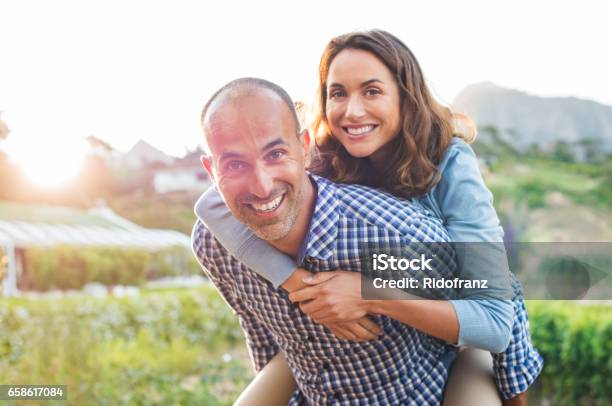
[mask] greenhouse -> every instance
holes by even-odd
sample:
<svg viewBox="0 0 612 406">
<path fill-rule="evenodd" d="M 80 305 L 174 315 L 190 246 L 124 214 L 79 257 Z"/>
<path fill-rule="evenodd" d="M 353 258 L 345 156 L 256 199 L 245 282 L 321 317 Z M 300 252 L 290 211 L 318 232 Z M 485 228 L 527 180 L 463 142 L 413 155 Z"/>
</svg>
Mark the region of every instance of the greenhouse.
<svg viewBox="0 0 612 406">
<path fill-rule="evenodd" d="M 22 251 L 26 249 L 60 246 L 83 247 L 94 247 L 137 248 L 149 251 L 157 251 L 174 247 L 182 247 L 188 250 L 190 246 L 190 237 L 177 231 L 144 228 L 118 215 L 107 207 L 98 207 L 88 210 L 79 210 L 71 208 L 18 204 L 0 204 L 0 281 L 3 295 L 10 296 L 17 294 L 17 280 L 24 268 Z"/>
</svg>

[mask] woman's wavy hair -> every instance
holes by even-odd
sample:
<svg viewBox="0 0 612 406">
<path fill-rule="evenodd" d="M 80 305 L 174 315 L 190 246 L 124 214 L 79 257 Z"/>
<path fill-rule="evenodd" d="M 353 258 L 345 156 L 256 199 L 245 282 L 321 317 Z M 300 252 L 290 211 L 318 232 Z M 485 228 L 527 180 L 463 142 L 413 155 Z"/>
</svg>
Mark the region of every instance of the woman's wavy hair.
<svg viewBox="0 0 612 406">
<path fill-rule="evenodd" d="M 474 124 L 466 116 L 453 114 L 450 109 L 439 104 L 432 96 L 426 84 L 420 67 L 414 55 L 404 43 L 390 33 L 380 30 L 371 31 L 353 32 L 333 38 L 325 48 L 319 64 L 319 86 L 314 114 L 313 127 L 317 149 L 310 168 L 313 172 L 339 183 L 356 183 L 383 188 L 395 195 L 409 198 L 422 195 L 436 185 L 440 178 L 437 167 L 441 160 L 454 135 L 459 136 L 472 143 L 476 135 Z M 367 158 L 358 158 L 352 157 L 330 131 L 326 117 L 327 87 L 327 78 L 330 66 L 335 57 L 345 49 L 356 49 L 370 52 L 386 65 L 396 79 L 400 96 L 400 105 L 401 124 L 399 134 L 391 142 L 386 168 L 374 170 Z M 466 135 L 455 133 L 453 123 L 455 119 L 463 120 L 470 129 L 470 134 Z"/>
</svg>

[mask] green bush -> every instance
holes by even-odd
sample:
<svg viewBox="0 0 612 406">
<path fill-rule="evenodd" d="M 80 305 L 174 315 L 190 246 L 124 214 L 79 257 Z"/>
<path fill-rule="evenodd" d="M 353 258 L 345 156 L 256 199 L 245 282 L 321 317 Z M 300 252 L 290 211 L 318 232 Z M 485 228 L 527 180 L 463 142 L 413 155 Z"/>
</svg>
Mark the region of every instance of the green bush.
<svg viewBox="0 0 612 406">
<path fill-rule="evenodd" d="M 19 283 L 21 289 L 45 291 L 52 289 L 79 289 L 91 282 L 97 282 L 106 285 L 139 285 L 148 279 L 153 279 L 165 276 L 175 276 L 201 273 L 201 269 L 190 251 L 182 247 L 174 247 L 155 252 L 150 252 L 144 249 L 100 247 L 55 246 L 46 248 L 38 247 L 30 248 L 24 251 L 25 272 Z"/>
<path fill-rule="evenodd" d="M 0 299 L 0 381 L 4 384 L 68 384 L 69 404 L 99 404 L 104 405 L 127 404 L 229 404 L 246 385 L 252 375 L 244 347 L 244 340 L 235 316 L 212 287 L 191 290 L 168 290 L 145 293 L 135 298 L 100 298 L 79 297 L 60 299 Z M 573 302 L 527 301 L 534 344 L 545 359 L 545 366 L 538 384 L 541 389 L 536 392 L 556 405 L 607 405 L 612 388 L 612 314 L 610 305 L 584 306 Z M 234 360 L 224 361 L 221 355 L 226 352 L 234 354 Z"/>
<path fill-rule="evenodd" d="M 68 405 L 95 404 L 106 405 L 129 404 L 144 405 L 159 404 L 229 404 L 253 377 L 244 350 L 238 351 L 233 360 L 224 360 L 222 356 L 225 352 L 236 353 L 236 348 L 244 348 L 244 340 L 236 319 L 212 287 L 185 291 L 147 293 L 135 298 L 94 298 L 86 297 L 59 299 L 0 299 L 0 381 L 4 384 L 68 384 Z"/>
<path fill-rule="evenodd" d="M 555 405 L 595 404 L 600 405 L 609 405 L 612 389 L 612 322 L 612 307 L 605 305 L 596 306 L 557 301 L 530 301 L 528 307 L 533 342 L 545 360 L 545 365 L 540 380 L 543 396 L 553 399 Z"/>
</svg>

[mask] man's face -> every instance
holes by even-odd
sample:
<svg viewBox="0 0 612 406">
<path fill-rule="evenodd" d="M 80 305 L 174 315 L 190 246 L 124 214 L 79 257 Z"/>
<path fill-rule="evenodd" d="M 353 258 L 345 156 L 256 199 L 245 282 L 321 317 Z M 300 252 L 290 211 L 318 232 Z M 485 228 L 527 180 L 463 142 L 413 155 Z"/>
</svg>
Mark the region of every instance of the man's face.
<svg viewBox="0 0 612 406">
<path fill-rule="evenodd" d="M 204 120 L 204 124 L 210 155 L 204 164 L 233 215 L 248 226 L 262 239 L 273 241 L 285 237 L 295 223 L 300 209 L 303 205 L 305 186 L 309 180 L 304 168 L 306 148 L 297 138 L 297 129 L 288 107 L 280 97 L 267 89 L 258 89 L 253 93 L 226 100 L 222 99 L 211 106 Z"/>
</svg>

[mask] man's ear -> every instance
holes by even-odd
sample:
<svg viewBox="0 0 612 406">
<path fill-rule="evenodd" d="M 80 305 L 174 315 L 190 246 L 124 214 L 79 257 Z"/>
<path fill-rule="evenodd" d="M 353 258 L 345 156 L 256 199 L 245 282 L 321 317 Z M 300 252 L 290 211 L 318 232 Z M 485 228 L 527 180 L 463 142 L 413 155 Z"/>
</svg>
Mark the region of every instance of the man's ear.
<svg viewBox="0 0 612 406">
<path fill-rule="evenodd" d="M 311 139 L 309 131 L 306 129 L 302 131 L 300 138 L 301 138 L 304 155 L 306 157 L 308 157 L 310 152 L 310 145 Z"/>
<path fill-rule="evenodd" d="M 202 164 L 204 168 L 207 172 L 211 181 L 214 181 L 214 177 L 213 173 L 211 159 L 204 155 L 201 155 L 200 158 Z"/>
</svg>

